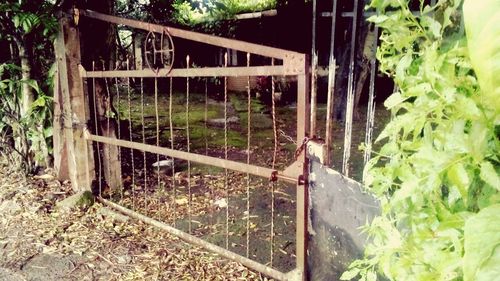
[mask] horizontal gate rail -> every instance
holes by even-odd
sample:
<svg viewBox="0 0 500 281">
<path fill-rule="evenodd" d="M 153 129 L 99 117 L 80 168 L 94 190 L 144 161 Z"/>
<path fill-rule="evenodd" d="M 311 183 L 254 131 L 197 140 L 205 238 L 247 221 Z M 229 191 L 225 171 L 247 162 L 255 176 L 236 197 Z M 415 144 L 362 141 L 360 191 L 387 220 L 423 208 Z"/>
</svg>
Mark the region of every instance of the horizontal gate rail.
<svg viewBox="0 0 500 281">
<path fill-rule="evenodd" d="M 245 257 L 232 252 L 226 249 L 210 243 L 166 224 L 148 217 L 98 196 L 97 200 L 102 203 L 130 217 L 144 222 L 166 231 L 166 232 L 186 241 L 187 242 L 204 248 L 223 257 L 236 261 L 249 268 L 263 273 L 277 280 L 294 280 L 297 271 L 292 271 L 285 273 L 279 271 Z"/>
<path fill-rule="evenodd" d="M 192 68 L 185 68 L 181 69 L 177 68 L 169 70 L 167 69 L 160 69 L 156 72 L 150 69 L 136 70 L 121 70 L 99 71 L 88 71 L 82 68 L 80 70 L 82 78 L 112 78 L 135 77 L 152 77 L 150 78 L 159 77 L 204 77 L 225 76 L 229 77 L 246 76 L 276 76 L 285 74 L 285 68 L 282 66 L 252 66 L 250 67 L 214 67 Z M 286 73 L 286 75 L 295 75 L 299 73 Z"/>
<path fill-rule="evenodd" d="M 86 130 L 85 138 L 92 141 L 129 148 L 162 155 L 193 162 L 214 166 L 239 172 L 247 173 L 258 176 L 270 179 L 274 177 L 293 183 L 297 183 L 299 178 L 294 178 L 281 172 L 272 169 L 243 163 L 199 154 L 182 151 L 140 143 L 100 136 L 91 134 Z"/>
<path fill-rule="evenodd" d="M 129 19 L 108 15 L 88 10 L 79 10 L 80 15 L 108 22 L 127 26 L 151 32 L 161 33 L 166 32 L 172 36 L 221 47 L 277 59 L 281 59 L 285 68 L 285 73 L 292 75 L 305 73 L 304 65 L 307 55 L 291 51 L 247 42 L 210 35 L 176 28 Z"/>
</svg>

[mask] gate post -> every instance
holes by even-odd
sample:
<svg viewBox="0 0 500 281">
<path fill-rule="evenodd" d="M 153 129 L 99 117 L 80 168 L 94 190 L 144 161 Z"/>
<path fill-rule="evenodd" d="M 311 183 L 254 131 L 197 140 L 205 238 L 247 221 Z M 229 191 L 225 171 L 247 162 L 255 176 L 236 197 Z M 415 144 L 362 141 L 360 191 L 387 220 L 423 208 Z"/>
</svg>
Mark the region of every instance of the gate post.
<svg viewBox="0 0 500 281">
<path fill-rule="evenodd" d="M 93 160 L 93 150 L 84 137 L 84 132 L 88 119 L 88 115 L 86 111 L 86 102 L 83 85 L 79 70 L 80 63 L 81 59 L 79 33 L 69 17 L 67 13 L 61 13 L 61 17 L 59 21 L 59 32 L 54 45 L 56 57 L 58 81 L 58 89 L 55 93 L 55 106 L 61 114 L 60 118 L 62 122 L 61 130 L 53 133 L 59 137 L 59 147 L 54 149 L 54 154 L 62 153 L 55 158 L 59 161 L 54 165 L 57 167 L 63 167 L 67 164 L 67 170 L 74 192 L 90 191 L 93 178 L 93 171 L 94 167 Z"/>
<path fill-rule="evenodd" d="M 297 194 L 296 219 L 297 223 L 296 232 L 296 263 L 297 269 L 301 271 L 301 275 L 300 280 L 307 280 L 307 248 L 308 234 L 307 230 L 308 220 L 308 192 L 307 179 L 306 181 L 308 170 L 307 159 L 305 151 L 302 152 L 297 160 L 298 161 L 303 163 L 302 171 L 303 179 L 297 183 Z M 303 64 L 304 73 L 297 76 L 297 150 L 302 144 L 309 131 L 310 123 L 310 89 L 309 60 L 307 55 L 304 55 Z"/>
</svg>

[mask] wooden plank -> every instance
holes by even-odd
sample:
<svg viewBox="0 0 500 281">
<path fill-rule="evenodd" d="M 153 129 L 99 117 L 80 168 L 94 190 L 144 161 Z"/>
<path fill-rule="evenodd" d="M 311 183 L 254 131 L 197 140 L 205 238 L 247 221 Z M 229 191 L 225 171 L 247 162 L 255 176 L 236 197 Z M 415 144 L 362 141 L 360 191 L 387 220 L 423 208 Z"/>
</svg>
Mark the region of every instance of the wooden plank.
<svg viewBox="0 0 500 281">
<path fill-rule="evenodd" d="M 75 28 L 70 26 L 68 18 L 62 17 L 59 24 L 60 30 L 55 43 L 55 49 L 62 100 L 62 108 L 64 129 L 64 134 L 67 152 L 67 163 L 69 174 L 73 189 L 76 192 L 87 190 L 91 190 L 91 178 L 89 172 L 89 165 L 87 156 L 91 151 L 83 136 L 83 132 L 86 122 L 85 107 L 82 83 L 78 68 L 80 61 L 79 37 L 78 32 Z"/>
<path fill-rule="evenodd" d="M 67 144 L 65 136 L 65 132 L 62 125 L 63 119 L 63 107 L 62 109 L 63 99 L 61 89 L 60 90 L 59 72 L 57 69 L 53 79 L 54 90 L 53 91 L 53 150 L 54 162 L 53 166 L 56 173 L 56 177 L 61 181 L 69 180 L 70 179 L 68 167 L 67 162 Z"/>
</svg>

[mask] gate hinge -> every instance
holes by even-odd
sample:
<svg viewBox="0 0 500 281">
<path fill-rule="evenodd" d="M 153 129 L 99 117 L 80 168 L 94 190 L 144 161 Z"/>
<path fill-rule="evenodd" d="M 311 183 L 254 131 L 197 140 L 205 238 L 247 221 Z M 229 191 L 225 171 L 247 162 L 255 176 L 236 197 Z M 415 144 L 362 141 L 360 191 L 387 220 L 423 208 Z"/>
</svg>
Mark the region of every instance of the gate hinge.
<svg viewBox="0 0 500 281">
<path fill-rule="evenodd" d="M 270 181 L 277 181 L 278 179 L 286 181 L 292 183 L 301 185 L 305 184 L 307 178 L 303 175 L 304 171 L 304 163 L 300 161 L 296 161 L 293 163 L 284 170 L 282 171 L 274 171 L 272 172 L 270 177 Z"/>
</svg>

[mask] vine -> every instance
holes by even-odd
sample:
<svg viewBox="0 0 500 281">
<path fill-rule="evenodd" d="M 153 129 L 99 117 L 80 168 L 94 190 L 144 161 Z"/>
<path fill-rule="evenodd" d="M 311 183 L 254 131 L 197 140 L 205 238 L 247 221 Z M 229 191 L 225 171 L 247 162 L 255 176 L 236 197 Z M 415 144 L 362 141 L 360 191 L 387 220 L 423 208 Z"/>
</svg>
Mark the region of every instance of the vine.
<svg viewBox="0 0 500 281">
<path fill-rule="evenodd" d="M 424 5 L 424 0 L 420 1 L 420 13 L 414 15 L 405 0 L 372 0 L 369 6 L 378 13 L 369 19 L 382 29 L 377 57 L 382 72 L 393 78 L 398 90 L 383 103 L 391 112 L 393 118 L 376 140 L 385 142 L 377 155 L 365 167 L 365 184 L 381 200 L 382 212 L 364 229 L 370 238 L 364 258 L 353 262 L 341 279 L 375 280 L 381 276 L 391 280 L 491 280 L 498 278 L 500 259 L 500 183 L 499 170 L 500 96 L 500 2 L 496 0 L 471 1 L 440 0 L 434 6 Z"/>
</svg>

